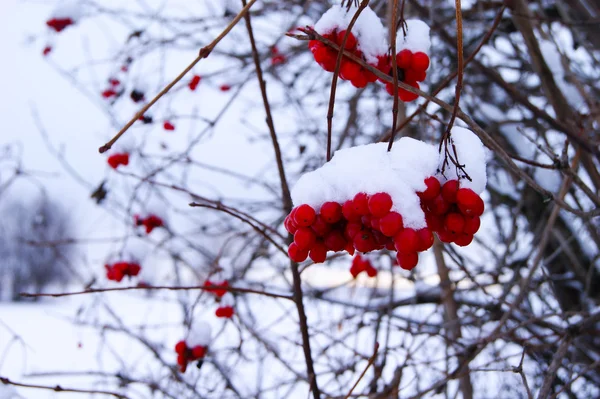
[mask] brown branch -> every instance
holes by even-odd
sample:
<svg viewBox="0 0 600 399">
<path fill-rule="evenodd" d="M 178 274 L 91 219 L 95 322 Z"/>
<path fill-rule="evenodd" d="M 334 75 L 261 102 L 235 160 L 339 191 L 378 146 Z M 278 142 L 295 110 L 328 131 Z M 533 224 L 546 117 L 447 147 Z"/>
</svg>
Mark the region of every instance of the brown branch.
<svg viewBox="0 0 600 399">
<path fill-rule="evenodd" d="M 11 380 L 5 377 L 0 377 L 0 383 L 6 385 L 10 385 L 25 388 L 40 389 L 52 391 L 59 393 L 64 392 L 86 394 L 104 395 L 111 396 L 121 399 L 129 399 L 129 397 L 125 395 L 114 392 L 101 390 L 89 390 L 74 388 L 66 388 L 59 385 L 51 386 L 45 385 L 29 384 L 17 382 Z"/>
<path fill-rule="evenodd" d="M 397 16 L 398 0 L 393 0 L 392 7 L 392 17 L 391 15 L 392 22 L 390 25 L 390 35 L 391 53 L 392 67 L 393 89 L 393 106 L 392 113 L 393 117 L 392 124 L 392 134 L 389 141 L 387 151 L 391 151 L 395 137 L 399 104 L 398 91 L 398 75 L 396 53 L 397 52 L 396 45 L 397 32 L 396 25 Z M 404 8 L 404 0 L 402 4 Z M 402 27 L 404 32 L 404 26 Z"/>
<path fill-rule="evenodd" d="M 376 342 L 374 348 L 374 352 L 370 358 L 369 359 L 367 364 L 365 368 L 344 399 L 348 399 L 351 397 L 352 393 L 356 387 L 362 379 L 368 370 L 369 368 L 374 362 L 376 358 L 379 348 L 379 344 L 380 343 Z"/>
</svg>

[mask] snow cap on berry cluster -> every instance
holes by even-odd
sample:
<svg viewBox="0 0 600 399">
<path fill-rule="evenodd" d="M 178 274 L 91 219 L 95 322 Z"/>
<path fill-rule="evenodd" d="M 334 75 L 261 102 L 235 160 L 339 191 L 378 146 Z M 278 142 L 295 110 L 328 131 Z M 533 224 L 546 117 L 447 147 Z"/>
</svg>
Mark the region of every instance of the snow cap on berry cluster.
<svg viewBox="0 0 600 399">
<path fill-rule="evenodd" d="M 371 64 L 376 64 L 378 60 L 377 57 L 387 53 L 387 48 L 386 31 L 380 19 L 371 8 L 367 6 L 361 13 L 355 23 L 351 31 L 356 37 L 358 44 L 358 48 L 363 54 L 367 62 Z M 315 31 L 322 35 L 329 34 L 335 30 L 340 31 L 346 30 L 358 9 L 355 5 L 348 10 L 340 5 L 334 5 L 321 17 L 314 27 Z"/>
<path fill-rule="evenodd" d="M 436 147 L 408 137 L 404 137 L 395 143 L 391 151 L 387 151 L 387 143 L 370 144 L 337 151 L 331 161 L 315 171 L 304 174 L 298 181 L 291 192 L 294 205 L 307 204 L 318 210 L 324 202 L 331 201 L 342 203 L 352 198 L 361 191 L 370 195 L 380 192 L 386 192 L 392 197 L 393 203 L 392 210 L 401 214 L 404 220 L 404 226 L 418 229 L 426 226 L 425 218 L 417 192 L 425 190 L 424 180 L 428 177 L 435 175 L 438 164 L 438 152 Z"/>
<path fill-rule="evenodd" d="M 83 13 L 82 7 L 79 1 L 75 0 L 67 0 L 69 1 L 64 1 L 60 4 L 51 12 L 51 18 L 62 19 L 70 18 L 74 23 L 81 18 Z"/>
<path fill-rule="evenodd" d="M 405 21 L 406 23 L 404 27 L 406 30 L 406 35 L 404 35 L 404 31 L 402 27 L 398 29 L 396 41 L 396 51 L 398 52 L 402 50 L 409 50 L 412 52 L 422 52 L 429 55 L 430 45 L 431 47 L 430 32 L 430 27 L 424 22 L 417 19 L 410 19 Z"/>
<path fill-rule="evenodd" d="M 463 172 L 450 162 L 445 167 L 443 176 L 439 175 L 438 178 L 442 184 L 446 181 L 460 179 L 460 188 L 469 188 L 479 195 L 485 190 L 487 180 L 486 173 L 486 155 L 484 147 L 482 143 L 476 135 L 466 128 L 456 126 L 451 129 L 451 141 L 454 146 L 460 165 L 464 165 L 464 169 L 471 179 L 463 178 Z M 439 170 L 441 170 L 444 159 L 444 151 L 441 152 Z M 449 148 L 450 154 L 454 155 L 454 148 Z"/>
<path fill-rule="evenodd" d="M 189 332 L 187 340 L 188 347 L 201 346 L 208 347 L 212 339 L 212 330 L 211 326 L 207 323 L 203 321 L 198 321 L 193 323 L 192 327 Z"/>
</svg>

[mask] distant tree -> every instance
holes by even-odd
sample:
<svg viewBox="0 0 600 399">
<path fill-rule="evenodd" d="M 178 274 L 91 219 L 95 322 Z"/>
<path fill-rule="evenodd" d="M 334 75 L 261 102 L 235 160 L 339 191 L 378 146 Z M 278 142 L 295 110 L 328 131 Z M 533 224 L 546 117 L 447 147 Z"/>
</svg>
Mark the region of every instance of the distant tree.
<svg viewBox="0 0 600 399">
<path fill-rule="evenodd" d="M 65 262 L 73 255 L 73 248 L 66 240 L 72 236 L 73 226 L 72 222 L 67 211 L 56 202 L 45 195 L 41 195 L 34 199 L 11 199 L 0 204 L 0 217 L 2 221 L 0 225 L 0 278 L 0 299 L 16 301 L 23 299 L 19 294 L 24 291 L 39 293 L 48 286 L 54 284 L 62 285 L 68 281 L 70 274 Z"/>
</svg>

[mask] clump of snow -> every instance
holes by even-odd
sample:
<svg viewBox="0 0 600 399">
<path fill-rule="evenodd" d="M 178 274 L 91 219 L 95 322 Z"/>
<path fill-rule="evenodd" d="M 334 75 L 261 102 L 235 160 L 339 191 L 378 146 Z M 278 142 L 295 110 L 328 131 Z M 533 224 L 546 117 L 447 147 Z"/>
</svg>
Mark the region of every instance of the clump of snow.
<svg viewBox="0 0 600 399">
<path fill-rule="evenodd" d="M 406 35 L 404 35 L 404 31 L 402 27 L 399 28 L 396 40 L 396 51 L 398 52 L 405 49 L 413 52 L 422 52 L 429 54 L 431 44 L 430 35 L 430 27 L 424 22 L 417 19 L 408 19 L 405 26 L 406 31 Z"/>
<path fill-rule="evenodd" d="M 484 146 L 476 135 L 466 128 L 456 126 L 451 129 L 451 141 L 456 149 L 459 164 L 464 165 L 464 169 L 471 179 L 471 181 L 461 176 L 462 172 L 455 167 L 451 162 L 445 167 L 443 176 L 438 174 L 438 178 L 442 184 L 448 180 L 460 179 L 460 187 L 469 188 L 480 195 L 484 190 L 487 182 L 486 169 L 486 158 Z M 440 159 L 439 169 L 441 170 L 444 158 L 443 155 Z M 450 153 L 454 156 L 453 148 L 449 148 Z"/>
<path fill-rule="evenodd" d="M 387 53 L 388 44 L 386 38 L 386 30 L 378 16 L 368 5 L 361 13 L 353 26 L 351 31 L 357 39 L 358 44 L 357 48 L 362 52 L 366 61 L 372 64 L 376 64 L 379 56 Z M 346 30 L 358 9 L 355 5 L 348 10 L 340 5 L 333 5 L 319 20 L 314 27 L 315 31 L 322 35 L 328 34 L 334 31 L 338 31 Z"/>
<path fill-rule="evenodd" d="M 388 143 L 377 143 L 354 147 L 337 151 L 330 161 L 317 170 L 304 174 L 298 181 L 292 190 L 292 199 L 295 205 L 308 204 L 318 212 L 322 204 L 329 201 L 342 203 L 353 198 L 357 193 L 362 192 L 370 195 L 380 192 L 386 192 L 392 197 L 393 205 L 392 210 L 401 214 L 406 227 L 418 229 L 426 226 L 425 217 L 417 192 L 425 191 L 424 179 L 436 175 L 444 157 L 438 151 L 437 146 L 407 137 L 403 137 L 395 143 L 391 151 L 387 151 Z M 477 137 L 467 129 L 456 127 L 452 129 L 452 136 L 461 164 L 466 164 L 465 169 L 473 181 L 461 179 L 461 187 L 469 187 L 479 194 L 484 190 L 486 182 L 486 160 L 483 145 Z M 446 170 L 445 177 L 437 175 L 441 182 L 457 178 L 454 166 L 450 165 Z"/>
<path fill-rule="evenodd" d="M 78 21 L 82 17 L 83 13 L 81 4 L 82 2 L 74 0 L 67 0 L 69 1 L 64 1 L 56 7 L 53 11 L 51 15 L 52 18 L 60 19 L 64 19 L 69 18 L 74 22 Z"/>
<path fill-rule="evenodd" d="M 221 298 L 219 306 L 222 307 L 228 307 L 226 306 L 233 307 L 235 303 L 235 301 L 234 296 L 229 292 L 228 292 Z"/>
<path fill-rule="evenodd" d="M 212 330 L 211 326 L 207 323 L 203 321 L 196 321 L 192 326 L 189 332 L 188 337 L 186 341 L 189 347 L 199 346 L 197 345 L 207 347 L 210 345 L 212 338 Z"/>
</svg>

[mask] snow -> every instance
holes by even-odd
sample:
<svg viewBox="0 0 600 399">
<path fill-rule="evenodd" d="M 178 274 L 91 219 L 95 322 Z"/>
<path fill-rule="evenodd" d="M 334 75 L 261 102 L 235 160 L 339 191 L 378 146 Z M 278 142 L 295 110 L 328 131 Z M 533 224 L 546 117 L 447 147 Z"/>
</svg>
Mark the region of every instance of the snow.
<svg viewBox="0 0 600 399">
<path fill-rule="evenodd" d="M 399 28 L 396 41 L 396 51 L 398 52 L 405 49 L 413 52 L 423 52 L 429 55 L 429 50 L 431 45 L 430 34 L 430 27 L 424 22 L 417 19 L 406 20 L 406 35 L 404 35 L 402 27 Z"/>
<path fill-rule="evenodd" d="M 228 292 L 224 294 L 220 301 L 220 307 L 225 307 L 229 306 L 233 307 L 235 304 L 235 300 L 233 295 L 229 292 Z"/>
<path fill-rule="evenodd" d="M 378 56 L 386 54 L 388 46 L 386 39 L 386 30 L 378 16 L 370 7 L 366 7 L 361 13 L 353 26 L 352 31 L 358 42 L 358 48 L 363 54 L 366 61 L 371 64 L 377 64 L 378 60 Z M 322 35 L 330 33 L 336 30 L 341 31 L 347 28 L 358 9 L 356 6 L 352 6 L 347 12 L 346 8 L 339 5 L 333 5 L 319 20 L 314 27 L 315 31 Z"/>
<path fill-rule="evenodd" d="M 186 343 L 191 347 L 198 346 L 202 346 L 207 347 L 210 345 L 212 338 L 212 329 L 210 325 L 204 321 L 198 321 L 193 324 L 190 330 Z"/>
<path fill-rule="evenodd" d="M 81 6 L 78 1 L 72 0 L 67 0 L 69 1 L 64 1 L 58 5 L 51 15 L 51 18 L 61 19 L 65 18 L 69 18 L 75 22 L 81 18 L 83 11 Z"/>
<path fill-rule="evenodd" d="M 480 195 L 484 190 L 487 182 L 486 169 L 486 153 L 483 145 L 477 136 L 467 129 L 455 125 L 451 131 L 451 142 L 454 143 L 459 163 L 464 166 L 464 169 L 471 179 L 471 181 L 465 178 L 460 179 L 460 188 L 471 188 L 472 190 Z M 444 183 L 445 181 L 458 179 L 461 173 L 451 162 L 450 165 L 446 165 L 443 176 L 438 174 L 439 182 Z M 440 157 L 440 171 L 444 159 Z M 450 147 L 450 153 L 453 154 L 453 149 Z"/>
</svg>

